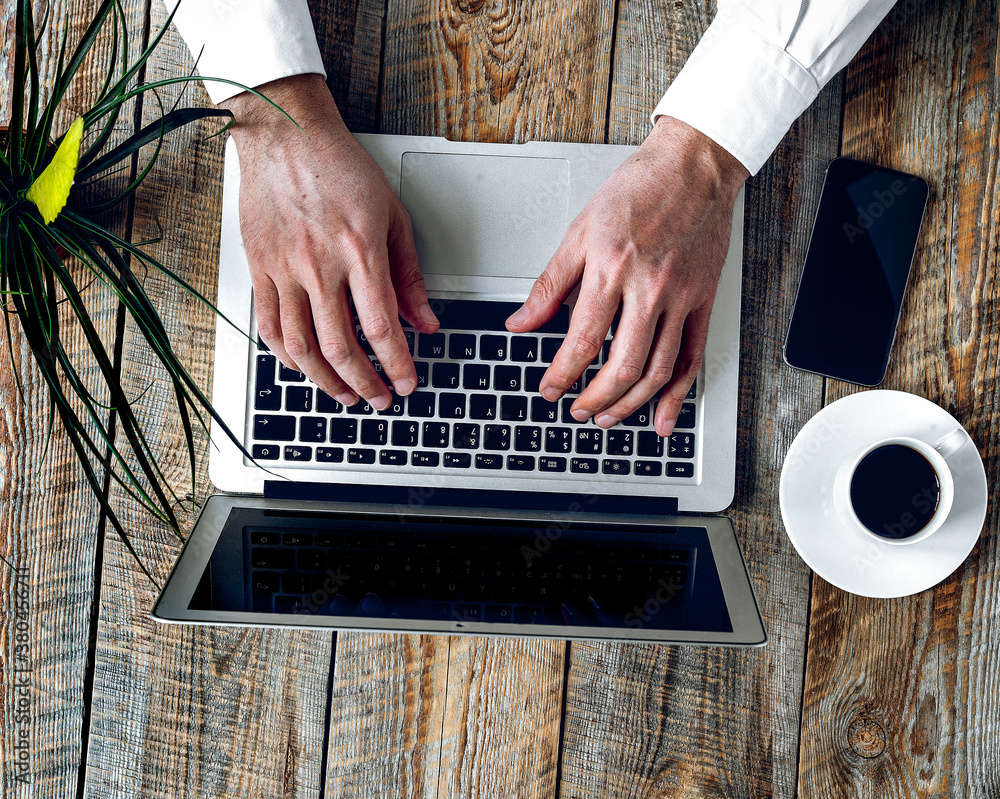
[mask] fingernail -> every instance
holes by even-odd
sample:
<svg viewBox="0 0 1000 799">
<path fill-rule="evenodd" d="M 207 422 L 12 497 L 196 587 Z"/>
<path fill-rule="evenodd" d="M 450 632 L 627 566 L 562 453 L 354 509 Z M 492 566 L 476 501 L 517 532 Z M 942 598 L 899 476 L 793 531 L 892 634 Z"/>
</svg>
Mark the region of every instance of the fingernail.
<svg viewBox="0 0 1000 799">
<path fill-rule="evenodd" d="M 346 406 L 350 406 L 355 404 L 358 400 L 360 398 L 352 392 L 345 392 L 336 396 L 335 399 L 342 404 Z"/>
<path fill-rule="evenodd" d="M 579 408 L 580 409 L 571 410 L 571 415 L 578 421 L 584 422 L 592 416 L 594 413 L 585 409 Z"/>
<path fill-rule="evenodd" d="M 597 425 L 603 428 L 609 428 L 619 423 L 621 420 L 608 414 L 602 414 L 601 416 L 597 417 L 596 422 Z"/>
<path fill-rule="evenodd" d="M 377 411 L 385 410 L 391 404 L 391 399 L 388 395 L 383 395 L 367 400 L 370 405 Z"/>
<path fill-rule="evenodd" d="M 418 314 L 421 320 L 427 324 L 434 325 L 439 324 L 439 321 L 429 305 L 425 305 L 420 308 Z"/>
<path fill-rule="evenodd" d="M 406 378 L 395 383 L 394 386 L 396 393 L 403 396 L 410 394 L 414 390 L 415 386 L 414 381 Z"/>
<path fill-rule="evenodd" d="M 525 305 L 523 306 L 508 318 L 507 322 L 514 325 L 519 325 L 528 320 L 529 312 Z"/>
<path fill-rule="evenodd" d="M 549 387 L 542 391 L 542 396 L 547 400 L 551 402 L 557 401 L 561 395 L 561 392 L 557 389 L 553 387 Z"/>
</svg>

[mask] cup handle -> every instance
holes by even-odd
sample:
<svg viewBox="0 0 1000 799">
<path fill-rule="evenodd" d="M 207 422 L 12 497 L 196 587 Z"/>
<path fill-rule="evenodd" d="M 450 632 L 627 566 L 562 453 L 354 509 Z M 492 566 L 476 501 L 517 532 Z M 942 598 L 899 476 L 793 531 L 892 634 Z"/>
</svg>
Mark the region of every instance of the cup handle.
<svg viewBox="0 0 1000 799">
<path fill-rule="evenodd" d="M 943 458 L 949 459 L 971 439 L 964 429 L 960 427 L 950 431 L 934 442 L 931 446 L 940 453 Z"/>
</svg>

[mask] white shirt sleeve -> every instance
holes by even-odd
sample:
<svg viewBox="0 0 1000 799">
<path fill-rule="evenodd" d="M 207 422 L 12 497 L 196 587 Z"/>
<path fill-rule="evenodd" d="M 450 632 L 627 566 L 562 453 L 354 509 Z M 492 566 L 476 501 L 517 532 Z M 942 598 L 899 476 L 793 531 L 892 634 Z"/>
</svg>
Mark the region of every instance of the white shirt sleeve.
<svg viewBox="0 0 1000 799">
<path fill-rule="evenodd" d="M 316 73 L 326 76 L 306 0 L 178 0 L 164 0 L 169 12 L 179 5 L 173 21 L 196 59 L 200 56 L 197 68 L 202 76 L 232 80 L 250 87 L 295 74 Z M 228 84 L 206 80 L 206 88 L 213 102 L 218 103 L 239 93 L 242 89 Z"/>
<path fill-rule="evenodd" d="M 896 0 L 752 0 L 719 0 L 717 15 L 652 114 L 653 122 L 661 114 L 672 116 L 701 131 L 734 155 L 753 175 L 759 171 L 792 124 L 813 101 L 828 80 L 848 63 L 893 5 Z"/>
</svg>

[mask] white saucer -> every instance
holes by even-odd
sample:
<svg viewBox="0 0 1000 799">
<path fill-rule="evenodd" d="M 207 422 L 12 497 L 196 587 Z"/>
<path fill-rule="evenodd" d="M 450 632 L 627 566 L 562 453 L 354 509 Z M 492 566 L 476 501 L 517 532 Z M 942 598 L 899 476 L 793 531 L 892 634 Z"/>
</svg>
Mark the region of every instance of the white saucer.
<svg viewBox="0 0 1000 799">
<path fill-rule="evenodd" d="M 971 438 L 948 460 L 954 475 L 955 492 L 952 510 L 942 527 L 926 540 L 903 546 L 878 542 L 843 522 L 834 508 L 832 490 L 837 467 L 859 450 L 889 436 L 909 436 L 931 444 L 961 425 L 944 409 L 925 399 L 902 391 L 872 390 L 847 396 L 822 409 L 803 427 L 790 446 L 782 468 L 779 491 L 780 508 L 788 537 L 806 564 L 827 581 L 848 592 L 868 597 L 885 598 L 906 596 L 926 590 L 948 577 L 966 558 L 980 536 L 986 513 L 988 497 L 985 472 L 979 452 Z"/>
</svg>

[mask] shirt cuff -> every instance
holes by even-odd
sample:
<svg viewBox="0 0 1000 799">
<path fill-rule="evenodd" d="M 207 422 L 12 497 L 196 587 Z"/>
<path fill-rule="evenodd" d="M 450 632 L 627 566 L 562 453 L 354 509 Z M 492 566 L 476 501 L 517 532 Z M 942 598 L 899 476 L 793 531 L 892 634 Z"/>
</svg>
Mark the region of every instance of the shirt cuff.
<svg viewBox="0 0 1000 799">
<path fill-rule="evenodd" d="M 736 16 L 719 14 L 711 24 L 682 69 L 654 110 L 651 118 L 654 123 L 659 115 L 669 115 L 690 125 L 718 143 L 742 163 L 752 175 L 759 171 L 790 127 L 818 95 L 820 87 L 809 71 L 784 51 L 738 21 Z"/>
<path fill-rule="evenodd" d="M 210 80 L 216 78 L 229 80 L 251 88 L 291 75 L 312 73 L 326 75 L 306 0 L 245 0 L 239 3 L 209 3 L 198 0 L 186 0 L 180 4 L 173 20 L 197 61 L 198 72 L 205 78 L 205 86 L 212 101 L 218 104 L 242 92 L 242 87 Z"/>
</svg>

